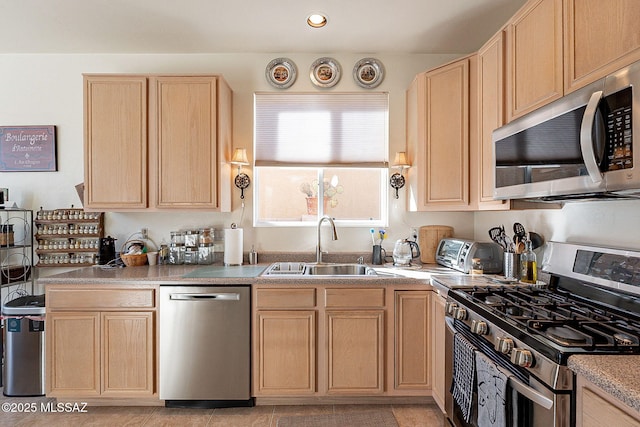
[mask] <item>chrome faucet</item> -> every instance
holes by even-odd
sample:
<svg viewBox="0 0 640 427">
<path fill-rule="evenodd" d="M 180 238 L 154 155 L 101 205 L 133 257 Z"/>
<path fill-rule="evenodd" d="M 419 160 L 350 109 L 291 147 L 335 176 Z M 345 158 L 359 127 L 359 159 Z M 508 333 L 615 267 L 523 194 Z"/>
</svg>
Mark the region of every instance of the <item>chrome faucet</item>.
<svg viewBox="0 0 640 427">
<path fill-rule="evenodd" d="M 316 260 L 317 263 L 322 263 L 321 235 L 321 225 L 325 220 L 329 222 L 332 228 L 332 240 L 338 240 L 336 228 L 333 219 L 327 216 L 323 216 L 318 222 L 317 231 L 317 237 Z"/>
</svg>

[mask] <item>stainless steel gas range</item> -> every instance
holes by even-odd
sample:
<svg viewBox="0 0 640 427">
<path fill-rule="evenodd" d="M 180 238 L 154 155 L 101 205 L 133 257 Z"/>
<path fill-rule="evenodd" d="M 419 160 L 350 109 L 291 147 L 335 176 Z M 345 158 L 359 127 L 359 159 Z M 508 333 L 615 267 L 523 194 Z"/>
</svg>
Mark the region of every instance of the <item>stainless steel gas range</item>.
<svg viewBox="0 0 640 427">
<path fill-rule="evenodd" d="M 494 286 L 484 285 L 450 289 L 447 296 L 446 321 L 447 385 L 452 385 L 445 402 L 448 417 L 455 426 L 498 425 L 560 427 L 575 425 L 575 377 L 567 366 L 568 357 L 578 354 L 640 354 L 640 252 L 583 245 L 551 242 L 547 244 L 542 269 L 551 275 L 548 286 L 515 285 Z M 468 359 L 475 357 L 475 364 Z"/>
</svg>

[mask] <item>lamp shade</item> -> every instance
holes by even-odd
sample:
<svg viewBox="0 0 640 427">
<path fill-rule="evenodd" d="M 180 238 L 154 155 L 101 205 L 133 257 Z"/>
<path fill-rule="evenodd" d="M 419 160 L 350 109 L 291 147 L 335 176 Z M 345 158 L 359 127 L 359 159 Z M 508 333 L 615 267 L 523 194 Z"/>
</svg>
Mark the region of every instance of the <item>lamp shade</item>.
<svg viewBox="0 0 640 427">
<path fill-rule="evenodd" d="M 406 152 L 396 152 L 395 154 L 395 158 L 392 166 L 395 167 L 407 168 L 411 166 L 410 165 L 408 161 L 406 156 Z"/>
<path fill-rule="evenodd" d="M 249 163 L 247 158 L 246 149 L 242 148 L 235 148 L 234 151 L 233 156 L 230 162 L 231 164 L 240 165 L 248 165 Z"/>
</svg>

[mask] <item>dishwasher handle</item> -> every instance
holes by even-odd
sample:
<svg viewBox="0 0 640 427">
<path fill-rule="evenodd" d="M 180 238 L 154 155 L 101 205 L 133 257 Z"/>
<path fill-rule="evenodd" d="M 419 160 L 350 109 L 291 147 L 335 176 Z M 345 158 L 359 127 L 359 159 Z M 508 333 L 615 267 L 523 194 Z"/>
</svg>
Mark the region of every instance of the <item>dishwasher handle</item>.
<svg viewBox="0 0 640 427">
<path fill-rule="evenodd" d="M 183 301 L 206 300 L 238 301 L 240 300 L 240 293 L 170 293 L 170 300 Z"/>
</svg>

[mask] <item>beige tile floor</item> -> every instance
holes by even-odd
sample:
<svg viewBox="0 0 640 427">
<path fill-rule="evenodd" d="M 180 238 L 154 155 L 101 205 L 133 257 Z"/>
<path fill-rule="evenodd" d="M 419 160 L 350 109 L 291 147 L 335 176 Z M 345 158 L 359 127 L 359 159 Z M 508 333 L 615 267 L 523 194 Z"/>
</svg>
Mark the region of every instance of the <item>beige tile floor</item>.
<svg viewBox="0 0 640 427">
<path fill-rule="evenodd" d="M 43 398 L 10 398 L 0 395 L 0 427 L 73 426 L 91 427 L 134 426 L 170 426 L 253 427 L 276 427 L 278 419 L 283 416 L 336 413 L 344 411 L 377 411 L 382 410 L 392 412 L 400 427 L 443 427 L 449 426 L 439 409 L 433 405 L 352 405 L 258 406 L 251 408 L 187 409 L 178 409 L 159 407 L 87 407 L 85 412 L 57 412 L 47 411 L 47 404 L 50 400 Z"/>
</svg>

